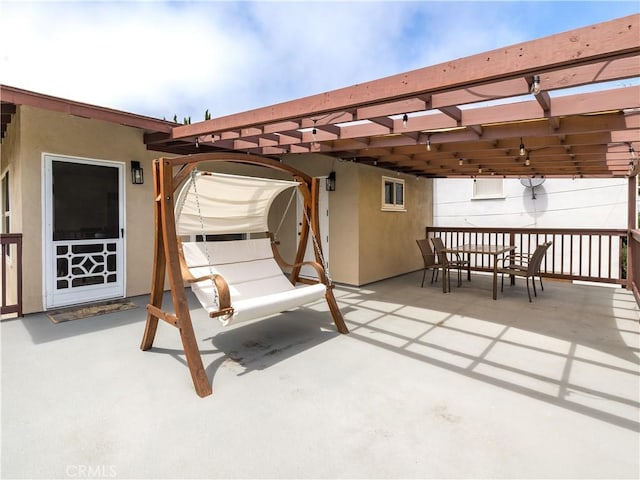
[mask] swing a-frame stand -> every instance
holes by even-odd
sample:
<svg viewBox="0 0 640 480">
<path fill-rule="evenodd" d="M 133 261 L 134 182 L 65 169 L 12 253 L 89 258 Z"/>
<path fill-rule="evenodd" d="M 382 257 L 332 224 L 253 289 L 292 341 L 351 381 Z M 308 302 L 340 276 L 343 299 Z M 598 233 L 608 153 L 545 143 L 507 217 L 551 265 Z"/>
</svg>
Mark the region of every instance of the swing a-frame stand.
<svg viewBox="0 0 640 480">
<path fill-rule="evenodd" d="M 259 298 L 259 307 L 253 307 L 256 312 L 274 311 L 279 306 L 284 306 L 283 310 L 291 308 L 292 302 L 311 298 L 300 294 L 307 286 L 296 289 L 291 286 L 298 284 L 308 284 L 312 294 L 324 296 L 337 329 L 341 333 L 349 333 L 334 296 L 332 283 L 325 271 L 320 242 L 318 212 L 318 179 L 309 176 L 289 166 L 267 158 L 233 153 L 204 153 L 180 157 L 156 159 L 153 164 L 153 174 L 155 198 L 155 225 L 154 258 L 150 302 L 147 306 L 147 321 L 140 349 L 145 350 L 152 348 L 159 321 L 162 320 L 178 329 L 195 389 L 199 396 L 204 397 L 212 394 L 212 388 L 205 371 L 196 338 L 186 298 L 185 283 L 206 284 L 215 291 L 216 303 L 214 308 L 207 308 L 210 317 L 228 319 L 241 314 L 240 301 L 234 304 L 229 285 L 223 275 L 215 272 L 210 264 L 210 273 L 197 277 L 190 271 L 176 222 L 175 208 L 178 188 L 192 177 L 195 193 L 195 169 L 200 162 L 230 162 L 257 165 L 274 169 L 288 174 L 296 181 L 304 203 L 303 207 L 304 215 L 308 221 L 303 221 L 294 264 L 286 264 L 280 256 L 275 245 L 271 241 L 272 257 L 280 266 L 290 268 L 288 290 Z M 168 274 L 173 308 L 173 314 L 162 309 L 162 302 L 165 278 Z M 300 270 L 303 264 L 310 264 L 318 272 L 318 282 L 300 277 Z M 306 247 L 310 234 L 313 240 L 317 262 L 303 262 Z M 217 233 L 216 231 L 203 231 L 201 235 Z M 251 304 L 252 299 L 245 300 L 244 304 Z M 205 226 L 201 215 L 200 222 Z M 200 203 L 197 211 L 200 215 Z M 236 251 L 232 257 L 239 255 Z"/>
</svg>

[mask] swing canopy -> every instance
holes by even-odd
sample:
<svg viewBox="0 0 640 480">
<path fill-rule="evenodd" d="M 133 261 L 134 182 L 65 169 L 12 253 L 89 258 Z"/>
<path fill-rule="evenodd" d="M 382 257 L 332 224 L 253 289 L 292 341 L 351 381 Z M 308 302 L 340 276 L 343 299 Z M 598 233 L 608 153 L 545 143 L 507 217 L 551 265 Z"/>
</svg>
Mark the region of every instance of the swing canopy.
<svg viewBox="0 0 640 480">
<path fill-rule="evenodd" d="M 300 182 L 233 175 L 202 171 L 195 173 L 193 178 L 185 182 L 178 194 L 175 205 L 175 214 L 177 235 L 221 234 L 242 233 L 255 233 L 268 231 L 268 216 L 270 208 L 276 196 L 286 189 L 298 186 Z"/>
</svg>

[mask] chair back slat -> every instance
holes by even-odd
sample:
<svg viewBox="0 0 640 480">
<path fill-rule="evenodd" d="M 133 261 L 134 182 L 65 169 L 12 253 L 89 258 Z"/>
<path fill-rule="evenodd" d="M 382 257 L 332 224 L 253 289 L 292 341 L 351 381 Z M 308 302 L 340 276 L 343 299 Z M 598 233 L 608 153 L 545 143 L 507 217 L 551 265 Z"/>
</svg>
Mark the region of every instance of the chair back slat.
<svg viewBox="0 0 640 480">
<path fill-rule="evenodd" d="M 445 245 L 440 237 L 433 237 L 431 240 L 438 258 L 438 261 L 446 267 L 450 264 L 447 256 L 445 252 Z"/>
<path fill-rule="evenodd" d="M 425 267 L 428 268 L 431 266 L 436 264 L 436 256 L 431 247 L 427 239 L 418 239 L 416 241 L 420 249 L 424 264 Z"/>
</svg>

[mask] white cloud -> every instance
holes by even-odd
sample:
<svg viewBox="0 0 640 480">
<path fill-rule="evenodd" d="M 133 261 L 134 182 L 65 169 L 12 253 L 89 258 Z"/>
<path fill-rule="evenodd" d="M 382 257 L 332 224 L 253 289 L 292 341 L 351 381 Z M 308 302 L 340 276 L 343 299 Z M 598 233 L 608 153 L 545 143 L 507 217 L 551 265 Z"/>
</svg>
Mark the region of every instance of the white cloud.
<svg viewBox="0 0 640 480">
<path fill-rule="evenodd" d="M 495 2 L 190 2 L 17 2 L 0 0 L 0 83 L 85 102 L 158 117 L 191 116 L 193 121 L 202 119 L 205 109 L 218 116 L 276 103 L 355 84 L 542 36 L 527 28 L 527 19 L 535 19 L 536 13 L 548 19 L 553 15 L 554 4 Z"/>
</svg>

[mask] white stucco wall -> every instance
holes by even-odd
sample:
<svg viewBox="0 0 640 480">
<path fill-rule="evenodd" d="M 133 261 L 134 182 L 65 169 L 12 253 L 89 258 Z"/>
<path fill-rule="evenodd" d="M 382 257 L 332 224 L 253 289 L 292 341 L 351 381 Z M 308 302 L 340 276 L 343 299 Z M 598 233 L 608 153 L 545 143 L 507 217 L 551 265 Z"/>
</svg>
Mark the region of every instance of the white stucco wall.
<svg viewBox="0 0 640 480">
<path fill-rule="evenodd" d="M 503 179 L 503 194 L 501 198 L 485 199 L 474 199 L 474 181 L 470 179 L 438 179 L 434 181 L 434 227 L 546 228 L 627 229 L 628 179 L 545 179 L 543 184 L 535 188 L 535 199 L 532 198 L 532 189 L 522 185 L 518 179 Z M 610 249 L 608 237 L 591 242 L 567 238 L 553 237 L 555 243 L 560 242 L 564 246 L 549 252 L 545 268 L 565 273 L 584 274 L 589 271 L 588 264 L 583 258 L 583 265 L 579 266 L 580 256 L 568 254 L 569 243 L 573 243 L 573 248 L 585 254 L 588 248 L 592 248 L 592 261 Z M 598 268 L 602 275 L 619 279 L 619 243 L 614 241 L 611 265 L 604 256 Z"/>
<path fill-rule="evenodd" d="M 627 195 L 628 179 L 546 179 L 542 185 L 535 188 L 536 200 L 532 199 L 532 189 L 523 187 L 518 179 L 503 179 L 503 198 L 495 199 L 473 199 L 474 184 L 472 179 L 435 179 L 434 184 L 434 226 L 447 227 L 503 227 L 526 228 L 627 228 Z"/>
</svg>

